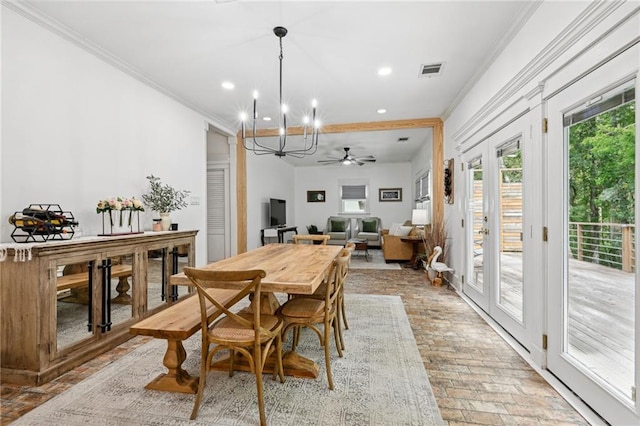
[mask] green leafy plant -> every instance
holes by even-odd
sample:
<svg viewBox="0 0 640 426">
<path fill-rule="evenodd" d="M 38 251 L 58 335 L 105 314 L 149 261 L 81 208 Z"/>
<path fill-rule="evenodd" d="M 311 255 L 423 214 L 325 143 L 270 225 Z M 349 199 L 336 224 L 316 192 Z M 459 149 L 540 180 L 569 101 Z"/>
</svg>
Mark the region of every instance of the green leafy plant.
<svg viewBox="0 0 640 426">
<path fill-rule="evenodd" d="M 311 234 L 316 234 L 318 233 L 318 229 L 317 226 L 312 224 L 312 225 L 307 226 L 308 233 Z"/>
<path fill-rule="evenodd" d="M 186 198 L 191 192 L 187 190 L 177 190 L 170 185 L 161 183 L 160 178 L 151 175 L 146 177 L 149 180 L 150 188 L 148 193 L 142 195 L 142 198 L 146 206 L 152 210 L 161 213 L 169 213 L 178 210 L 187 206 Z"/>
</svg>

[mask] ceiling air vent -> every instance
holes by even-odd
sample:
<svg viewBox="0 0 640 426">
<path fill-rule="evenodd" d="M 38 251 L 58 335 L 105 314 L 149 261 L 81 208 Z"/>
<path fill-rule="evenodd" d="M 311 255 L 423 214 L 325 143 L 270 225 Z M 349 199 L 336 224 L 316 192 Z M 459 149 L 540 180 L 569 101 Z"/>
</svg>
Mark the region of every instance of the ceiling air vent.
<svg viewBox="0 0 640 426">
<path fill-rule="evenodd" d="M 441 72 L 443 65 L 443 63 L 435 63 L 433 64 L 422 64 L 420 69 L 420 73 L 419 77 L 427 77 L 438 76 L 442 73 Z"/>
<path fill-rule="evenodd" d="M 397 141 L 399 143 L 404 143 L 408 142 L 409 138 L 407 137 L 399 137 Z"/>
</svg>

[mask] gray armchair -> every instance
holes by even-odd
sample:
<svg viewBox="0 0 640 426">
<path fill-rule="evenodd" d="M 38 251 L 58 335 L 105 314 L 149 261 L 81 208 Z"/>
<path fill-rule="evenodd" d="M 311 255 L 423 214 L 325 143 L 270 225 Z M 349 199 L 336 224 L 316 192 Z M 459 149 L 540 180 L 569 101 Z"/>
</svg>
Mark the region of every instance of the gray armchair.
<svg viewBox="0 0 640 426">
<path fill-rule="evenodd" d="M 382 226 L 381 219 L 378 217 L 369 217 L 367 218 L 357 218 L 355 228 L 353 235 L 353 238 L 366 239 L 369 246 L 381 246 Z"/>
<path fill-rule="evenodd" d="M 327 221 L 324 233 L 325 235 L 329 235 L 330 237 L 328 244 L 333 245 L 345 245 L 347 241 L 351 238 L 351 219 L 343 217 L 335 216 L 330 216 Z"/>
</svg>

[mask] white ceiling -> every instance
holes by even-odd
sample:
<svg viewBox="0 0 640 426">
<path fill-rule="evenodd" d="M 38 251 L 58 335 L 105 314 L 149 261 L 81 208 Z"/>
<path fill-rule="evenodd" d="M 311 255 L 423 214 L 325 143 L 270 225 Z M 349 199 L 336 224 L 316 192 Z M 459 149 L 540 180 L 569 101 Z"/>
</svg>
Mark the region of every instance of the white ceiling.
<svg viewBox="0 0 640 426">
<path fill-rule="evenodd" d="M 274 26 L 284 26 L 290 31 L 283 40 L 284 60 L 283 97 L 290 109 L 288 124 L 298 125 L 312 98 L 318 99 L 318 116 L 322 123 L 332 124 L 437 117 L 444 118 L 488 66 L 526 18 L 534 3 L 519 1 L 343 1 L 339 2 L 210 0 L 206 1 L 28 1 L 23 6 L 42 18 L 64 26 L 66 32 L 78 37 L 120 64 L 125 69 L 154 84 L 234 132 L 239 129 L 239 112 L 251 110 L 253 89 L 260 91 L 259 114 L 277 117 L 279 39 L 271 32 Z M 286 159 L 297 165 L 314 165 L 326 156 L 343 156 L 343 146 L 350 146 L 354 156 L 374 155 L 379 162 L 407 161 L 432 134 L 428 129 L 415 130 L 321 135 L 318 153 L 303 160 Z M 441 75 L 429 78 L 419 76 L 421 64 L 444 62 Z M 384 78 L 376 72 L 382 66 L 392 67 L 392 73 Z M 232 81 L 236 88 L 230 92 L 220 86 L 224 80 Z M 397 144 L 397 138 L 409 136 L 409 143 Z M 376 113 L 379 108 L 386 108 L 387 114 Z M 275 127 L 262 122 L 259 127 Z"/>
</svg>

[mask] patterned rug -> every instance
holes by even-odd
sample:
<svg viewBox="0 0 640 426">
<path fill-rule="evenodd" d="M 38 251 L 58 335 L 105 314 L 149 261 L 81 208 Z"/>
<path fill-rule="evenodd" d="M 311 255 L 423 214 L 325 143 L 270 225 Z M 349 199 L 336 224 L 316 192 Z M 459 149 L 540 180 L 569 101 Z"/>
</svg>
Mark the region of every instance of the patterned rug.
<svg viewBox="0 0 640 426">
<path fill-rule="evenodd" d="M 346 350 L 343 358 L 339 358 L 332 343 L 332 367 L 335 389 L 330 391 L 327 384 L 323 352 L 314 333 L 306 329 L 303 333 L 298 352 L 320 364 L 320 376 L 315 380 L 287 377 L 284 384 L 272 380 L 270 375 L 264 375 L 264 397 L 268 423 L 276 425 L 443 425 L 442 419 L 400 298 L 396 296 L 352 295 L 346 294 L 350 329 L 344 332 Z M 145 390 L 143 386 L 165 370 L 161 363 L 166 343 L 156 339 L 139 348 L 17 420 L 13 425 L 82 425 L 86 424 L 119 425 L 248 425 L 259 424 L 254 376 L 247 373 L 237 373 L 231 378 L 224 372 L 209 372 L 202 404 L 196 421 L 189 421 L 195 395 Z M 183 367 L 193 375 L 198 375 L 200 336 L 198 332 L 184 344 L 188 355 Z"/>
</svg>

